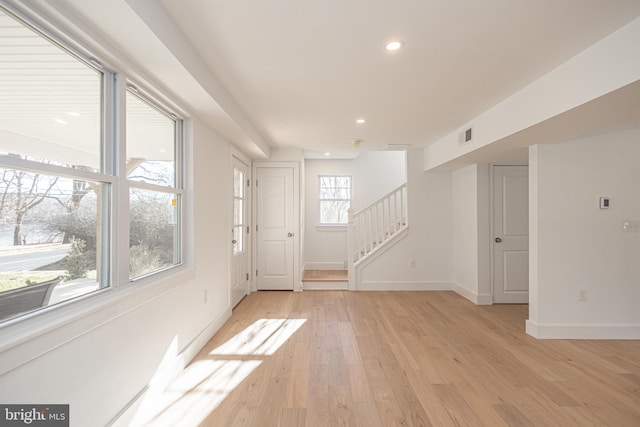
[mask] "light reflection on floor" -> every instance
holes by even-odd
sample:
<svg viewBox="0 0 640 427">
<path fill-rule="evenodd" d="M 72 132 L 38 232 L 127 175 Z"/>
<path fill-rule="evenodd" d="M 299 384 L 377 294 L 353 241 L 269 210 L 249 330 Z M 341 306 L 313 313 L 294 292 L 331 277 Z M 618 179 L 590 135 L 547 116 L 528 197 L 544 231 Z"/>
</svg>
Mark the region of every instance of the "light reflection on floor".
<svg viewBox="0 0 640 427">
<path fill-rule="evenodd" d="M 268 357 L 272 355 L 305 323 L 307 319 L 260 319 L 209 353 L 209 358 L 198 360 L 187 367 L 165 391 L 152 389 L 153 380 L 130 426 L 197 426 L 213 411 L 219 406 L 222 401 Z"/>
<path fill-rule="evenodd" d="M 250 356 L 271 355 L 305 323 L 306 319 L 260 319 L 235 336 L 219 347 L 210 352 L 211 355 L 245 355 Z"/>
</svg>

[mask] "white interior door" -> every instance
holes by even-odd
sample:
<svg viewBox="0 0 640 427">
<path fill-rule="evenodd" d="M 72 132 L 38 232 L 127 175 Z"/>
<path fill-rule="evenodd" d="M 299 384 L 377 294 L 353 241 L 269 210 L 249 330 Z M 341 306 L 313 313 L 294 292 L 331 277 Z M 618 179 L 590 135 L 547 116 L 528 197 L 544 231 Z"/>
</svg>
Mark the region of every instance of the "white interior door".
<svg viewBox="0 0 640 427">
<path fill-rule="evenodd" d="M 262 290 L 294 290 L 294 241 L 296 224 L 294 214 L 294 167 L 261 167 L 256 169 L 257 181 L 257 242 L 258 247 L 257 262 L 257 289 Z"/>
<path fill-rule="evenodd" d="M 233 226 L 231 231 L 232 237 L 231 243 L 233 252 L 231 270 L 231 299 L 232 307 L 236 306 L 248 292 L 249 276 L 248 226 L 248 187 L 249 182 L 248 175 L 248 165 L 233 156 Z"/>
<path fill-rule="evenodd" d="M 529 262 L 528 245 L 528 166 L 493 166 L 493 229 L 494 233 L 493 252 L 494 266 L 493 271 L 493 297 L 494 303 L 528 303 L 529 278 L 528 267 Z"/>
</svg>

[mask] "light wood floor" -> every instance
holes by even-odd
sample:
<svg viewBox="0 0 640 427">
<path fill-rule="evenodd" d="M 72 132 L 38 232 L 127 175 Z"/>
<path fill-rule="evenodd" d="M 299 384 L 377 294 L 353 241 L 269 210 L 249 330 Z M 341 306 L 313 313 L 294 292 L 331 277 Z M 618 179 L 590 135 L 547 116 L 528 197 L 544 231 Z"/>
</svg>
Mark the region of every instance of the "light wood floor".
<svg viewBox="0 0 640 427">
<path fill-rule="evenodd" d="M 221 398 L 195 386 L 183 392 L 202 394 L 201 399 L 220 398 L 220 404 L 199 419 L 205 426 L 454 426 L 640 426 L 640 341 L 594 341 L 536 340 L 523 333 L 528 306 L 518 305 L 476 306 L 452 292 L 367 292 L 311 291 L 302 293 L 282 292 L 257 292 L 245 298 L 234 311 L 233 316 L 203 350 L 194 363 L 212 361 L 252 363 L 252 370 Z M 262 319 L 271 319 L 282 327 L 269 329 Z"/>
</svg>

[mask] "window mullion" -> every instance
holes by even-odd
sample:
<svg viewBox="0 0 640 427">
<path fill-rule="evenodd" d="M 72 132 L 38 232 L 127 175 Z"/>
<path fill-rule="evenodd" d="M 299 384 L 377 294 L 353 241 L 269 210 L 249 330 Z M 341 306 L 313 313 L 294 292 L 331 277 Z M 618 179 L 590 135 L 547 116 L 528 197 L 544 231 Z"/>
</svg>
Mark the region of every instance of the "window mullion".
<svg viewBox="0 0 640 427">
<path fill-rule="evenodd" d="M 126 79 L 121 74 L 115 79 L 114 94 L 114 120 L 113 125 L 114 133 L 110 152 L 112 156 L 111 162 L 117 176 L 116 185 L 113 192 L 114 205 L 113 210 L 113 225 L 111 233 L 113 243 L 112 248 L 112 274 L 114 286 L 122 285 L 129 282 L 129 225 L 130 221 L 129 214 L 129 185 L 126 174 Z"/>
</svg>

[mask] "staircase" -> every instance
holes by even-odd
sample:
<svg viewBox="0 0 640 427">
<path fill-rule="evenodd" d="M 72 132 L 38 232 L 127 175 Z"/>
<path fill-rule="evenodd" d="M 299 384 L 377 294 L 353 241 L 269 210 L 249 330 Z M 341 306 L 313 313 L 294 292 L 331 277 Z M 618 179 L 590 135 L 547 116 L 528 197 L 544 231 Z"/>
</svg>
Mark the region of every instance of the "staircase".
<svg viewBox="0 0 640 427">
<path fill-rule="evenodd" d="M 350 290 L 355 290 L 358 282 L 358 268 L 377 255 L 382 252 L 384 248 L 389 246 L 401 236 L 405 235 L 408 228 L 407 203 L 407 186 L 404 184 L 358 212 L 349 209 L 348 226 L 348 273 Z"/>
</svg>

